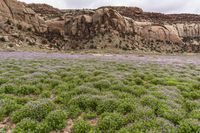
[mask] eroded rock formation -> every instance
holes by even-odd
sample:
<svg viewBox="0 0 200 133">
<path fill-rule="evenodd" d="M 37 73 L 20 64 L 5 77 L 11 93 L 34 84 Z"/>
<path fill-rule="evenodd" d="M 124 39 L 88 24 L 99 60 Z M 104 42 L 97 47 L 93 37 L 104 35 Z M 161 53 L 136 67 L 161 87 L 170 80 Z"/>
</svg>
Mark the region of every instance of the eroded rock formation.
<svg viewBox="0 0 200 133">
<path fill-rule="evenodd" d="M 37 32 L 45 32 L 46 30 L 46 25 L 45 23 L 32 9 L 28 8 L 22 3 L 15 0 L 0 0 L 0 21 L 5 21 L 7 17 L 8 18 L 14 20 L 15 20 L 20 24 L 25 27 L 25 26 L 29 27 L 33 27 Z"/>
<path fill-rule="evenodd" d="M 73 49 L 99 49 L 114 48 L 128 50 L 134 50 L 164 52 L 200 52 L 200 15 L 184 14 L 177 15 L 175 14 L 167 15 L 159 13 L 148 13 L 137 7 L 102 7 L 95 10 L 86 9 L 84 10 L 60 10 L 44 4 L 32 4 L 28 5 L 14 0 L 0 0 L 0 33 L 5 34 L 6 40 L 15 39 L 15 42 L 27 42 L 32 45 L 39 44 L 41 46 L 46 45 L 50 48 L 62 50 Z"/>
</svg>

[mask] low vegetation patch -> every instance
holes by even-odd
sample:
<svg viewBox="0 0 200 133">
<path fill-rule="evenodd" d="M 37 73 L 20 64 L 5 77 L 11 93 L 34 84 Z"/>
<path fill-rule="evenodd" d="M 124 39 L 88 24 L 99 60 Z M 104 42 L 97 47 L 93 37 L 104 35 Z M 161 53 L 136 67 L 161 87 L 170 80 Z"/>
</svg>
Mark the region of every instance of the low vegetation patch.
<svg viewBox="0 0 200 133">
<path fill-rule="evenodd" d="M 5 120 L 9 120 L 8 125 L 3 127 L 0 132 L 6 132 L 11 129 L 15 133 L 48 133 L 53 131 L 62 132 L 66 130 L 75 133 L 103 133 L 108 132 L 113 133 L 117 132 L 121 133 L 144 132 L 166 132 L 195 133 L 200 131 L 200 76 L 200 67 L 193 65 L 171 65 L 150 63 L 126 62 L 95 60 L 47 59 L 29 59 L 25 60 L 5 59 L 0 59 L 0 123 L 5 123 Z M 9 126 L 10 122 L 17 126 Z"/>
</svg>

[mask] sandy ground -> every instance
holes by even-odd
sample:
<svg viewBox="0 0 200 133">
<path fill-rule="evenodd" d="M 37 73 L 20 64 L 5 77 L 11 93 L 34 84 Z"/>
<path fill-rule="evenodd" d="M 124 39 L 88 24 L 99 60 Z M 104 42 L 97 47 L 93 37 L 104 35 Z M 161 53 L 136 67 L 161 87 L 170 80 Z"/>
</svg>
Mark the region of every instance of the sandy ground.
<svg viewBox="0 0 200 133">
<path fill-rule="evenodd" d="M 149 62 L 163 64 L 194 64 L 199 65 L 200 63 L 200 55 L 157 55 L 151 55 L 127 54 L 103 54 L 71 54 L 53 53 L 47 53 L 29 52 L 0 52 L 0 59 L 39 59 L 43 58 L 54 59 L 98 59 L 103 60 L 122 61 L 135 61 L 147 63 Z"/>
</svg>

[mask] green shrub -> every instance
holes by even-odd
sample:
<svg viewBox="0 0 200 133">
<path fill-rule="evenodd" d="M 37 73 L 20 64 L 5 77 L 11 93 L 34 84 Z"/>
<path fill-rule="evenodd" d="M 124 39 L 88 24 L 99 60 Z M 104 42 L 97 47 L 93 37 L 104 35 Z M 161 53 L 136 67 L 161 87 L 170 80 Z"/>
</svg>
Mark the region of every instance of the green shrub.
<svg viewBox="0 0 200 133">
<path fill-rule="evenodd" d="M 50 98 L 51 94 L 51 92 L 49 91 L 43 91 L 40 96 L 43 98 Z"/>
<path fill-rule="evenodd" d="M 0 77 L 0 85 L 2 85 L 7 82 L 9 81 L 5 78 Z"/>
<path fill-rule="evenodd" d="M 106 80 L 101 80 L 99 81 L 98 81 L 94 83 L 94 87 L 98 88 L 100 90 L 104 90 L 104 89 L 108 90 L 111 86 L 111 85 L 110 81 Z"/>
<path fill-rule="evenodd" d="M 76 105 L 70 105 L 67 110 L 69 114 L 69 117 L 74 118 L 78 117 L 81 113 L 83 111 Z"/>
<path fill-rule="evenodd" d="M 88 133 L 92 128 L 90 124 L 83 120 L 79 120 L 81 121 L 76 122 L 73 127 L 72 130 L 73 133 Z"/>
<path fill-rule="evenodd" d="M 147 93 L 147 90 L 142 86 L 134 86 L 134 88 L 132 92 L 132 94 L 136 95 L 135 96 L 139 97 Z"/>
<path fill-rule="evenodd" d="M 196 119 L 187 119 L 180 121 L 179 131 L 180 130 L 179 132 L 184 133 L 186 133 L 199 132 L 200 128 L 200 125 L 198 120 Z"/>
<path fill-rule="evenodd" d="M 191 118 L 192 118 L 200 120 L 200 109 L 196 110 L 198 109 L 194 110 L 189 114 L 190 119 Z"/>
<path fill-rule="evenodd" d="M 182 95 L 186 98 L 193 100 L 195 100 L 200 99 L 200 90 L 196 90 L 194 91 L 186 92 L 182 92 Z"/>
<path fill-rule="evenodd" d="M 4 93 L 9 94 L 13 94 L 16 90 L 16 88 L 17 90 L 16 85 L 12 84 L 6 84 L 2 85 L 1 89 L 2 89 Z"/>
<path fill-rule="evenodd" d="M 24 95 L 35 94 L 33 95 L 38 94 L 40 93 L 40 91 L 37 87 L 29 85 L 23 85 L 19 87 L 19 90 L 18 88 L 16 93 L 19 95 Z"/>
<path fill-rule="evenodd" d="M 48 124 L 45 120 L 44 122 L 39 123 L 36 128 L 36 133 L 49 133 L 51 130 L 51 126 L 50 128 Z"/>
<path fill-rule="evenodd" d="M 126 122 L 129 123 L 135 122 L 135 121 L 143 119 L 145 120 L 154 118 L 155 116 L 154 110 L 151 108 L 147 106 L 142 107 L 144 106 L 137 106 L 137 108 L 132 112 L 127 114 L 126 118 Z"/>
<path fill-rule="evenodd" d="M 188 112 L 189 110 L 189 112 L 193 110 L 200 109 L 200 100 L 192 101 L 194 100 L 187 100 L 185 103 L 185 105 Z"/>
<path fill-rule="evenodd" d="M 131 133 L 131 131 L 128 131 L 130 130 L 126 127 L 127 128 L 122 128 L 116 133 Z"/>
<path fill-rule="evenodd" d="M 173 79 L 168 79 L 165 84 L 169 86 L 176 86 L 180 83 L 179 82 Z"/>
<path fill-rule="evenodd" d="M 100 102 L 97 106 L 97 110 L 96 108 L 98 114 L 101 114 L 105 112 L 112 112 L 117 108 L 117 104 L 118 104 L 116 99 L 106 99 L 108 100 L 104 99 L 106 100 Z"/>
<path fill-rule="evenodd" d="M 143 80 L 139 77 L 138 77 L 134 79 L 135 83 L 138 85 L 142 85 L 143 84 Z"/>
<path fill-rule="evenodd" d="M 113 83 L 111 87 L 111 91 L 112 90 L 124 91 L 122 90 L 127 86 L 122 83 L 123 82 L 118 81 L 117 83 Z"/>
<path fill-rule="evenodd" d="M 120 113 L 126 114 L 131 112 L 135 110 L 135 101 L 134 101 L 130 99 L 125 99 L 123 100 L 122 100 L 118 102 L 116 111 Z"/>
<path fill-rule="evenodd" d="M 129 127 L 129 131 L 134 132 L 139 132 L 143 133 L 143 132 L 147 133 L 151 132 L 149 133 L 156 133 L 167 132 L 171 133 L 172 131 L 172 133 L 177 132 L 176 128 L 171 122 L 166 120 L 162 118 L 158 118 L 160 117 L 156 118 L 150 119 L 145 120 L 143 119 L 136 121 Z"/>
<path fill-rule="evenodd" d="M 20 121 L 21 119 L 25 118 L 29 118 L 34 119 L 40 121 L 44 119 L 48 114 L 50 112 L 54 110 L 55 108 L 55 106 L 53 102 L 47 99 L 40 99 L 42 100 L 32 101 L 28 103 L 23 107 L 19 110 L 13 113 L 12 117 L 12 121 L 16 123 Z"/>
<path fill-rule="evenodd" d="M 157 110 L 159 105 L 158 106 L 159 100 L 157 98 L 151 95 L 146 95 L 141 98 L 141 102 L 144 106 L 148 106 L 152 108 L 153 109 Z"/>
<path fill-rule="evenodd" d="M 88 113 L 84 114 L 83 118 L 86 119 L 93 119 L 97 117 L 97 114 L 94 112 L 86 112 Z"/>
<path fill-rule="evenodd" d="M 0 133 L 7 133 L 7 129 L 5 128 L 1 128 L 0 131 Z"/>
<path fill-rule="evenodd" d="M 63 128 L 64 128 L 66 123 L 65 124 L 66 120 L 66 113 L 64 111 L 60 110 L 57 110 L 50 112 L 45 119 L 48 124 L 49 128 L 50 126 L 52 130 L 59 130 Z"/>
<path fill-rule="evenodd" d="M 151 82 L 152 83 L 156 85 L 165 85 L 165 83 L 164 79 L 158 78 L 154 78 L 156 79 L 152 79 Z"/>
<path fill-rule="evenodd" d="M 16 127 L 13 132 L 14 133 L 36 133 L 37 123 L 38 125 L 37 121 L 33 120 L 29 118 L 26 118 L 22 120 L 16 125 Z"/>
<path fill-rule="evenodd" d="M 72 101 L 69 101 L 69 105 L 75 105 L 79 107 L 80 109 L 85 110 L 89 110 L 93 111 L 96 110 L 97 106 L 98 105 L 100 100 L 99 99 L 98 100 L 96 96 L 88 95 L 79 95 L 81 96 L 77 96 L 70 100 Z"/>
<path fill-rule="evenodd" d="M 162 117 L 171 121 L 176 124 L 185 117 L 186 113 L 186 112 L 184 109 L 180 108 L 174 108 L 166 106 L 160 106 L 160 107 L 157 112 L 157 115 L 162 116 Z"/>
<path fill-rule="evenodd" d="M 99 129 L 103 132 L 112 132 L 120 129 L 124 124 L 124 120 L 123 116 L 117 113 L 105 113 L 103 114 L 102 114 L 98 122 L 98 124 L 97 124 Z"/>
<path fill-rule="evenodd" d="M 21 107 L 21 106 L 14 101 L 9 99 L 4 99 L 0 100 L 0 120 L 2 120 L 5 116 L 9 116 L 9 114 L 10 114 Z"/>
</svg>

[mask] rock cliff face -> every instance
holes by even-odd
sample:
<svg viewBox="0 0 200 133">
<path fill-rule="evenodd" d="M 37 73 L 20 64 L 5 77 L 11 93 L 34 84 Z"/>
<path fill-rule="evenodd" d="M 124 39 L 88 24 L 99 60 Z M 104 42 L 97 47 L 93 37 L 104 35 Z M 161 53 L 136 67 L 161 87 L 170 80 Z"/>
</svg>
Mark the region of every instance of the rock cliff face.
<svg viewBox="0 0 200 133">
<path fill-rule="evenodd" d="M 145 12 L 141 9 L 136 7 L 102 7 L 95 10 L 60 10 L 44 4 L 32 4 L 28 5 L 14 0 L 0 0 L 0 33 L 8 35 L 8 39 L 15 37 L 15 40 L 19 39 L 19 34 L 25 36 L 30 39 L 24 39 L 31 44 L 38 44 L 47 46 L 49 48 L 55 48 L 60 50 L 75 49 L 99 49 L 114 48 L 126 50 L 132 50 L 164 52 L 200 52 L 200 15 L 186 14 L 179 14 L 181 15 L 173 14 L 167 15 L 159 13 L 151 13 Z M 15 34 L 14 36 L 10 34 Z"/>
<path fill-rule="evenodd" d="M 63 14 L 64 13 L 60 10 L 49 5 L 45 4 L 27 4 L 27 7 L 31 8 L 33 10 L 42 17 L 46 20 L 62 16 Z"/>
<path fill-rule="evenodd" d="M 162 21 L 162 23 L 156 23 L 147 19 L 142 21 L 136 20 L 122 15 L 118 12 L 112 8 L 108 7 L 104 7 L 96 10 L 93 13 L 73 16 L 66 14 L 63 20 L 54 22 L 50 21 L 53 23 L 62 23 L 60 28 L 56 28 L 61 29 L 61 33 L 67 42 L 67 48 L 121 48 L 127 50 L 141 50 L 145 51 L 170 52 L 192 52 L 198 52 L 199 48 L 200 28 L 200 23 L 195 21 L 196 22 L 185 22 L 181 23 L 177 22 L 169 23 L 166 21 Z M 137 15 L 138 15 L 144 12 L 138 8 L 133 8 L 131 11 Z M 126 9 L 124 6 L 122 11 L 122 14 Z M 53 26 L 52 23 L 49 27 Z M 115 9 L 119 10 L 119 7 Z M 127 10 L 130 11 L 129 7 Z M 63 23 L 64 25 L 64 31 L 63 28 Z"/>
<path fill-rule="evenodd" d="M 32 9 L 28 8 L 22 3 L 15 0 L 0 0 L 0 21 L 4 21 L 9 18 L 10 19 L 16 20 L 19 24 L 20 22 L 22 27 L 23 26 L 33 27 L 34 29 L 35 30 L 39 32 L 45 32 L 46 28 L 46 24 L 45 23 Z"/>
</svg>

